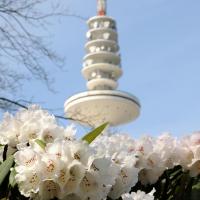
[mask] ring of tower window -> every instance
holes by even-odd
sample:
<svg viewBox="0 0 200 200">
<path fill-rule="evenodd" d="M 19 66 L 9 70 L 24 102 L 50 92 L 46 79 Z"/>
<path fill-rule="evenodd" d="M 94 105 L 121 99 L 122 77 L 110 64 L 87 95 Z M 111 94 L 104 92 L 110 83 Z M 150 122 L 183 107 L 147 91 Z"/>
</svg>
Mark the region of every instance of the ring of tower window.
<svg viewBox="0 0 200 200">
<path fill-rule="evenodd" d="M 86 35 L 86 36 L 88 40 L 89 41 L 101 39 L 105 40 L 109 40 L 117 42 L 118 38 L 117 37 L 117 33 L 112 31 L 112 29 L 108 30 L 109 29 L 103 29 L 99 30 L 95 29 L 91 29 L 93 30 L 88 31 Z"/>
<path fill-rule="evenodd" d="M 83 63 L 83 67 L 87 67 L 91 65 L 98 64 L 107 64 L 116 65 L 117 67 L 121 67 L 120 62 L 120 54 L 119 56 L 119 60 L 117 59 L 103 58 L 104 59 L 100 58 L 102 59 L 95 58 L 95 60 L 91 59 L 86 59 Z"/>
<path fill-rule="evenodd" d="M 93 22 L 90 23 L 89 28 L 91 29 L 95 28 L 93 29 L 104 28 L 109 28 L 115 30 L 116 30 L 116 23 L 114 21 L 110 20 L 105 20 L 98 18 L 100 19 L 97 19 Z"/>
<path fill-rule="evenodd" d="M 92 72 L 91 73 L 89 78 L 88 76 L 88 81 L 95 79 L 102 79 L 100 78 L 110 79 L 116 81 L 117 81 L 117 78 L 114 72 L 110 71 L 112 72 L 109 72 L 101 70 L 96 70 Z"/>
<path fill-rule="evenodd" d="M 105 45 L 100 45 L 102 46 L 90 46 L 88 50 L 88 53 L 105 52 L 111 52 L 116 53 L 116 47 L 113 47 Z"/>
</svg>

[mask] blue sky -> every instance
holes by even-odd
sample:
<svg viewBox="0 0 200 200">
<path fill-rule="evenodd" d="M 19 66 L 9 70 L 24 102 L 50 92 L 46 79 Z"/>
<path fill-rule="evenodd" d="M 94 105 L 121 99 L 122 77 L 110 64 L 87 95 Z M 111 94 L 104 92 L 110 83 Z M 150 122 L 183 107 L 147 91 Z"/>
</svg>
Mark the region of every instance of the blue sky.
<svg viewBox="0 0 200 200">
<path fill-rule="evenodd" d="M 194 131 L 200 130 L 200 11 L 200 0 L 195 0 L 108 0 L 108 14 L 116 19 L 118 27 L 120 50 L 122 57 L 123 76 L 119 81 L 119 89 L 129 92 L 137 96 L 140 100 L 142 108 L 140 117 L 134 122 L 117 128 L 119 130 L 130 134 L 135 137 L 137 137 L 143 134 L 158 135 L 162 132 L 169 131 L 176 136 L 181 136 Z M 46 87 L 39 82 L 33 81 L 24 83 L 23 90 L 19 95 L 19 98 L 32 99 L 47 108 L 61 108 L 55 112 L 62 114 L 64 101 L 73 94 L 86 90 L 85 81 L 82 76 L 80 71 L 82 67 L 82 59 L 85 54 L 84 49 L 84 45 L 86 41 L 85 36 L 87 29 L 85 21 L 71 17 L 66 17 L 54 22 L 49 28 L 49 32 L 51 36 L 51 47 L 56 50 L 59 54 L 66 57 L 66 62 L 64 71 L 60 71 L 49 65 L 49 63 L 44 63 L 55 80 L 54 89 L 58 92 L 55 94 L 49 92 Z M 65 0 L 70 12 L 87 18 L 96 15 L 96 0 Z"/>
</svg>

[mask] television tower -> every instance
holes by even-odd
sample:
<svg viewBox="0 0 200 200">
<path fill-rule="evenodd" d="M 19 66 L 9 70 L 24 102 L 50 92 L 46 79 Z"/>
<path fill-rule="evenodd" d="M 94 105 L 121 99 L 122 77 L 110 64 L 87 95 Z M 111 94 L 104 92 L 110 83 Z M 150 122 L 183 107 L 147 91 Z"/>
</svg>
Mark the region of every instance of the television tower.
<svg viewBox="0 0 200 200">
<path fill-rule="evenodd" d="M 115 20 L 107 15 L 106 4 L 106 0 L 97 0 L 97 16 L 90 18 L 87 22 L 89 29 L 86 35 L 88 41 L 85 46 L 86 54 L 83 60 L 82 74 L 87 81 L 87 85 L 88 91 L 76 94 L 68 99 L 65 103 L 65 112 L 66 116 L 87 125 L 94 127 L 101 125 L 102 123 L 109 122 L 110 126 L 115 126 L 133 121 L 139 116 L 140 110 L 140 104 L 138 99 L 134 96 L 128 93 L 116 90 L 118 85 L 117 81 L 122 74 L 120 53 L 119 55 L 118 37 Z"/>
</svg>

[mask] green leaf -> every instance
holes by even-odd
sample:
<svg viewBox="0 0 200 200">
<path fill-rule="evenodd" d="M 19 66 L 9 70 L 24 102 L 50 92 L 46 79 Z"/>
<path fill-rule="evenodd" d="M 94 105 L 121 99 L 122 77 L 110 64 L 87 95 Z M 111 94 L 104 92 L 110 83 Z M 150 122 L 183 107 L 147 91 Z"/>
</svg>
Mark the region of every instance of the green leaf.
<svg viewBox="0 0 200 200">
<path fill-rule="evenodd" d="M 12 166 L 14 162 L 14 158 L 15 157 L 11 156 L 3 162 L 0 166 L 0 186 L 10 171 L 10 169 Z"/>
<path fill-rule="evenodd" d="M 194 189 L 199 190 L 200 190 L 200 179 L 199 182 L 192 186 L 193 191 Z"/>
<path fill-rule="evenodd" d="M 46 144 L 44 141 L 37 139 L 35 141 L 43 150 L 44 148 L 45 150 Z"/>
<path fill-rule="evenodd" d="M 104 123 L 104 124 L 98 127 L 92 131 L 90 132 L 81 139 L 84 140 L 88 142 L 89 144 L 98 136 L 99 136 L 108 125 L 108 123 Z"/>
<path fill-rule="evenodd" d="M 16 184 L 15 175 L 16 177 L 16 171 L 14 167 L 11 171 L 9 178 L 9 183 L 12 188 L 14 188 Z"/>
<path fill-rule="evenodd" d="M 200 174 L 199 176 L 195 178 L 192 186 L 191 199 L 192 200 L 199 200 L 200 194 Z"/>
<path fill-rule="evenodd" d="M 0 150 L 1 152 L 4 148 L 4 145 L 1 145 L 0 143 Z M 0 155 L 0 160 L 1 160 L 3 159 L 3 154 Z M 2 162 L 0 161 L 0 166 Z"/>
</svg>

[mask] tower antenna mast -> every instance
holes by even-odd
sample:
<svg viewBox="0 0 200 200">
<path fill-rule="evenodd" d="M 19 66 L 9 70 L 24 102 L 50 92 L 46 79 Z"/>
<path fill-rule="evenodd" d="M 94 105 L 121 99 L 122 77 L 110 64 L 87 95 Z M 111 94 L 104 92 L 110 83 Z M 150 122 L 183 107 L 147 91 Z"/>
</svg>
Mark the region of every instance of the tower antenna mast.
<svg viewBox="0 0 200 200">
<path fill-rule="evenodd" d="M 99 16 L 105 16 L 107 11 L 107 0 L 97 0 L 97 11 Z"/>
</svg>

